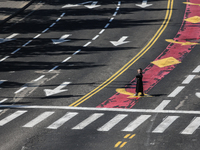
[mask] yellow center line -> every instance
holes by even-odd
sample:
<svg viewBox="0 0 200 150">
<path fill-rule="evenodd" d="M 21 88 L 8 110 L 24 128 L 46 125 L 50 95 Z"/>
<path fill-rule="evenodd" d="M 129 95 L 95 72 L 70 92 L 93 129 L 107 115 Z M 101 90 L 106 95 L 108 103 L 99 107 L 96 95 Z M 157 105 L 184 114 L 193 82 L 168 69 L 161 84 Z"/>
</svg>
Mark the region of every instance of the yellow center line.
<svg viewBox="0 0 200 150">
<path fill-rule="evenodd" d="M 127 143 L 128 142 L 123 142 L 120 147 L 120 148 L 124 147 Z"/>
<path fill-rule="evenodd" d="M 143 49 L 135 56 L 126 64 L 119 70 L 103 83 L 93 90 L 76 101 L 70 105 L 68 106 L 73 106 L 75 107 L 79 105 L 91 97 L 95 94 L 97 93 L 108 85 L 112 82 L 118 77 L 122 74 L 131 66 L 140 58 L 152 47 L 164 31 L 168 25 L 172 15 L 173 4 L 174 0 L 168 0 L 167 10 L 166 13 L 165 18 L 162 24 L 156 33 L 153 37 Z"/>
<path fill-rule="evenodd" d="M 131 139 L 137 135 L 135 134 L 134 134 L 130 137 L 128 138 Z"/>
<path fill-rule="evenodd" d="M 115 144 L 115 148 L 119 146 L 122 142 L 123 141 L 119 141 Z"/>
<path fill-rule="evenodd" d="M 128 138 L 131 134 L 128 134 L 124 136 L 124 138 Z"/>
</svg>

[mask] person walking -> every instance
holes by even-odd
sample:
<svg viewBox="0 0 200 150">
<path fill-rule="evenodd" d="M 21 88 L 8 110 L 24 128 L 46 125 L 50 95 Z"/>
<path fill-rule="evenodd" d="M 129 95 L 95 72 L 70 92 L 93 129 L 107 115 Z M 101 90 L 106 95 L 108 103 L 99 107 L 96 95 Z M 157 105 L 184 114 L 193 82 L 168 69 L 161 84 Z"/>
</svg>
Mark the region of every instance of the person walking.
<svg viewBox="0 0 200 150">
<path fill-rule="evenodd" d="M 144 96 L 143 89 L 143 84 L 142 77 L 143 79 L 142 70 L 140 67 L 137 71 L 138 73 L 136 76 L 136 94 L 133 96 L 138 96 L 138 93 L 141 92 L 141 95 L 139 96 Z"/>
</svg>

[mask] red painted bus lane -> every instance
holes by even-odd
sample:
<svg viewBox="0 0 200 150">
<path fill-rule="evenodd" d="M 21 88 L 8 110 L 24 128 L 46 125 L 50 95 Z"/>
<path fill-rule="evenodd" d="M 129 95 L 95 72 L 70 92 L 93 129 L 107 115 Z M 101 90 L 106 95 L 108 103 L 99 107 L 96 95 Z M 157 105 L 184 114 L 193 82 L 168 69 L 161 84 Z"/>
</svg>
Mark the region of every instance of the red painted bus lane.
<svg viewBox="0 0 200 150">
<path fill-rule="evenodd" d="M 166 39 L 166 42 L 170 42 L 170 43 L 164 51 L 150 64 L 144 69 L 143 74 L 144 92 L 147 93 L 162 79 L 168 74 L 180 63 L 181 63 L 188 53 L 190 53 L 193 48 L 198 44 L 200 36 L 200 0 L 188 0 L 188 2 L 185 2 L 186 6 L 185 14 L 184 15 L 184 19 L 178 33 L 177 34 L 174 39 Z M 135 92 L 135 83 L 134 85 L 135 78 L 129 83 L 133 83 L 132 84 L 128 86 L 128 85 L 123 89 L 117 89 L 117 93 L 108 99 L 98 106 L 96 107 L 104 108 L 102 107 L 111 108 L 131 108 L 139 101 L 139 97 L 135 97 L 130 95 Z"/>
</svg>

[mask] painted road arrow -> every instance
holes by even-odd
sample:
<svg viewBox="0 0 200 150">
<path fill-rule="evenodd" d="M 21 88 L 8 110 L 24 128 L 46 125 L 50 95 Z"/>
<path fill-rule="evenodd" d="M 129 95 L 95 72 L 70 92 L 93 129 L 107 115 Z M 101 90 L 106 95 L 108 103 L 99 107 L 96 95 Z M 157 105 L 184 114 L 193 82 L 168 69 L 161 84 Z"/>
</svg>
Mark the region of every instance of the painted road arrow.
<svg viewBox="0 0 200 150">
<path fill-rule="evenodd" d="M 66 8 L 75 7 L 83 5 L 88 8 L 91 9 L 102 6 L 100 5 L 95 5 L 99 2 L 97 1 L 88 1 L 86 2 L 85 2 L 77 4 L 68 4 L 62 7 L 62 8 Z M 84 4 L 88 4 L 91 3 L 91 5 L 86 5 Z"/>
<path fill-rule="evenodd" d="M 71 37 L 71 34 L 67 34 L 63 35 L 60 39 L 52 39 L 53 44 L 59 44 L 67 41 L 71 41 L 70 40 L 66 40 L 66 37 L 67 39 L 70 35 Z"/>
<path fill-rule="evenodd" d="M 118 41 L 110 41 L 114 46 L 118 46 L 124 44 L 131 42 L 129 41 L 125 41 L 128 37 L 129 36 L 125 36 L 121 37 Z"/>
<path fill-rule="evenodd" d="M 15 39 L 11 39 L 18 35 L 18 33 L 15 33 L 9 36 L 4 39 L 2 38 L 0 38 L 0 44 L 6 42 L 14 40 Z"/>
<path fill-rule="evenodd" d="M 61 90 L 64 88 L 69 84 L 72 82 L 63 82 L 63 83 L 54 89 L 53 90 L 51 89 L 44 89 L 45 95 L 48 96 L 49 96 L 63 92 L 68 91 L 67 89 Z"/>
<path fill-rule="evenodd" d="M 151 6 L 153 4 L 147 4 L 147 0 L 143 0 L 142 4 L 136 4 L 136 6 L 138 6 L 142 8 L 145 8 Z"/>
</svg>

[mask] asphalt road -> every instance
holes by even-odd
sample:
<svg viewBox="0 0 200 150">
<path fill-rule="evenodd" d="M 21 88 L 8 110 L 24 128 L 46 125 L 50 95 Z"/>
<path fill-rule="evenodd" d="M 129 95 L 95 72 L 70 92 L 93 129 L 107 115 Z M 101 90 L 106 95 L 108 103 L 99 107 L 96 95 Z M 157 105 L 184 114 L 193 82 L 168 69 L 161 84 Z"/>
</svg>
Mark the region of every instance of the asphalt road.
<svg viewBox="0 0 200 150">
<path fill-rule="evenodd" d="M 107 150 L 116 149 L 156 150 L 160 149 L 167 150 L 179 150 L 199 149 L 199 136 L 200 116 L 199 105 L 200 91 L 199 87 L 200 83 L 199 76 L 200 72 L 199 55 L 199 34 L 198 23 L 193 23 L 199 18 L 194 18 L 191 22 L 183 20 L 198 15 L 198 9 L 197 0 L 191 0 L 191 4 L 184 4 L 182 0 L 177 1 L 171 0 L 158 1 L 154 0 L 148 1 L 149 7 L 143 8 L 136 5 L 147 2 L 139 0 L 131 1 L 126 0 L 122 1 L 108 0 L 104 1 L 60 0 L 37 1 L 24 11 L 1 27 L 0 34 L 3 41 L 0 45 L 0 84 L 1 102 L 0 128 L 1 132 L 0 143 L 1 150 L 69 150 L 103 149 Z M 145 97 L 132 97 L 135 89 L 135 77 L 138 68 L 143 68 L 145 93 L 149 95 Z"/>
</svg>

